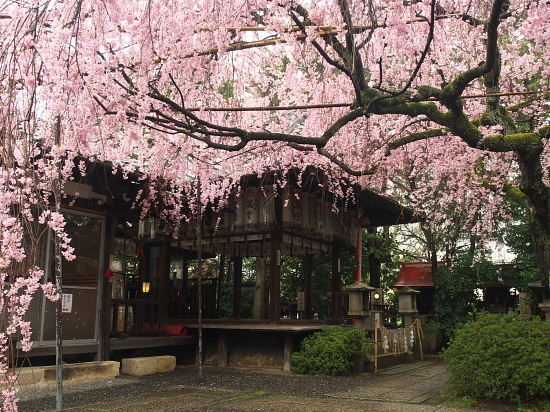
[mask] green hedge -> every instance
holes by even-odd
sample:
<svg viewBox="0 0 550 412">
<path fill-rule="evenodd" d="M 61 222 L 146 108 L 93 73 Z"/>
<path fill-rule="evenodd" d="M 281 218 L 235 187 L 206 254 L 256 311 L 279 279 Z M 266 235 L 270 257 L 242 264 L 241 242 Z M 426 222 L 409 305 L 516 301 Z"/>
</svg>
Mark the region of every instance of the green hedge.
<svg viewBox="0 0 550 412">
<path fill-rule="evenodd" d="M 334 327 L 326 327 L 303 340 L 300 346 L 300 350 L 292 355 L 293 370 L 300 373 L 311 374 L 318 374 L 339 375 L 349 373 L 353 366 L 352 356 L 356 354 L 364 354 L 372 345 L 366 336 L 365 331 L 355 327 L 338 326 Z"/>
<path fill-rule="evenodd" d="M 468 395 L 478 399 L 509 400 L 519 402 L 550 397 L 550 322 L 544 321 L 537 317 L 522 317 L 518 315 L 499 315 L 490 314 L 481 316 L 478 320 L 467 323 L 463 328 L 458 330 L 443 354 L 448 369 L 452 374 L 450 382 L 455 383 L 458 389 Z"/>
</svg>

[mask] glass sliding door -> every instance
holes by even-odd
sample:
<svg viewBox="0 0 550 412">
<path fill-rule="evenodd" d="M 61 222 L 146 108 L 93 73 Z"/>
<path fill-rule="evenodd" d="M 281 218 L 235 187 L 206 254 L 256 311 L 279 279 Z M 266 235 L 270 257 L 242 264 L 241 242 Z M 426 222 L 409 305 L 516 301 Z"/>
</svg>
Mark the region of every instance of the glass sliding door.
<svg viewBox="0 0 550 412">
<path fill-rule="evenodd" d="M 71 240 L 70 246 L 74 248 L 75 259 L 71 261 L 63 260 L 62 269 L 62 284 L 64 297 L 63 312 L 63 342 L 79 341 L 89 343 L 98 341 L 98 334 L 100 299 L 99 291 L 101 271 L 103 267 L 103 245 L 104 219 L 100 216 L 74 212 L 65 210 L 63 214 L 66 220 L 66 231 Z M 41 341 L 55 341 L 55 304 L 46 299 L 42 299 L 43 309 L 43 318 L 41 334 Z M 47 254 L 49 260 L 47 278 L 51 281 L 55 280 L 53 239 L 51 237 Z"/>
</svg>

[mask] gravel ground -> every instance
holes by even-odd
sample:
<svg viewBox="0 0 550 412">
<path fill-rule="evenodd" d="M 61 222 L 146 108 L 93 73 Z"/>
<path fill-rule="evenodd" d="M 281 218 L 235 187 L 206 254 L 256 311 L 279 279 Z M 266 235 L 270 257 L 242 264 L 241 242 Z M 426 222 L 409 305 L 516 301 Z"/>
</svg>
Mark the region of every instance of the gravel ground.
<svg viewBox="0 0 550 412">
<path fill-rule="evenodd" d="M 375 375 L 369 374 L 346 376 L 311 376 L 271 369 L 229 367 L 222 369 L 204 365 L 201 378 L 196 366 L 178 366 L 173 372 L 135 377 L 120 374 L 117 378 L 64 386 L 63 401 L 64 410 L 75 412 L 105 412 L 194 411 L 223 412 L 268 410 L 279 412 L 312 412 L 327 411 L 334 412 L 367 411 L 374 412 L 461 411 L 475 409 L 479 411 L 510 411 L 518 409 L 515 405 L 499 403 L 482 403 L 473 408 L 451 407 L 442 403 L 438 396 L 445 387 L 444 367 L 438 357 L 424 363 L 404 365 Z M 56 411 L 55 387 L 46 390 L 28 391 L 20 394 L 19 412 Z M 393 395 L 388 398 L 364 397 L 366 393 L 375 394 L 390 391 Z M 431 393 L 427 398 L 414 401 L 414 396 Z"/>
<path fill-rule="evenodd" d="M 97 381 L 88 383 L 63 387 L 63 408 L 70 408 L 98 402 L 111 400 L 115 402 L 126 397 L 147 396 L 148 393 L 156 393 L 168 390 L 178 386 L 215 388 L 249 392 L 255 392 L 266 391 L 271 393 L 318 398 L 336 390 L 350 389 L 365 384 L 366 380 L 377 380 L 379 376 L 317 376 L 301 375 L 270 370 L 264 372 L 259 370 L 247 368 L 231 369 L 220 369 L 208 367 L 203 367 L 202 380 L 198 374 L 198 367 L 179 367 L 175 370 L 167 373 L 137 377 L 122 375 L 114 379 Z M 51 389 L 25 392 L 20 394 L 19 411 L 24 412 L 33 412 L 47 410 L 55 410 L 56 405 L 55 388 Z"/>
</svg>

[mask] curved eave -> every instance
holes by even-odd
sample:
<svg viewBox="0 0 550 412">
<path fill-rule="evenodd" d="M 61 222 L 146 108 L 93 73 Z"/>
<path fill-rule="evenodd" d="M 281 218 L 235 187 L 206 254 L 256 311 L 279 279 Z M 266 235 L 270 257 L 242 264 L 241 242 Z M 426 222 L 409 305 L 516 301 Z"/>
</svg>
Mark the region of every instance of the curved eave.
<svg viewBox="0 0 550 412">
<path fill-rule="evenodd" d="M 426 218 L 419 213 L 398 203 L 397 201 L 389 197 L 377 193 L 368 189 L 362 189 L 359 193 L 360 206 L 363 210 L 364 214 L 370 219 L 370 226 L 374 227 L 395 225 L 400 224 L 416 223 L 424 221 Z"/>
</svg>

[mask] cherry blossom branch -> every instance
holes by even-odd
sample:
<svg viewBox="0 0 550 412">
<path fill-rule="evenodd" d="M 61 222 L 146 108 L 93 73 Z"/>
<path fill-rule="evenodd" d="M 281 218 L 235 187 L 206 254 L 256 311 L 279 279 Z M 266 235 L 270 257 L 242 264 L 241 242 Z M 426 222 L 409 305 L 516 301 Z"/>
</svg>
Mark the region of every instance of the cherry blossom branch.
<svg viewBox="0 0 550 412">
<path fill-rule="evenodd" d="M 351 107 L 354 103 L 351 102 L 347 103 L 330 103 L 322 104 L 300 105 L 278 106 L 257 106 L 235 107 L 188 107 L 187 110 L 192 111 L 219 112 L 235 112 L 258 111 L 284 111 L 307 110 L 326 108 Z M 488 93 L 465 95 L 460 96 L 463 99 L 469 99 L 493 97 L 500 97 L 526 95 L 537 95 L 533 99 L 511 107 L 507 110 L 515 111 L 530 104 L 534 101 L 547 98 L 550 98 L 550 94 L 545 94 L 539 95 L 538 91 L 524 91 L 522 92 L 512 92 Z M 420 98 L 420 93 L 418 90 L 412 99 L 406 100 L 411 102 L 430 101 L 439 101 L 439 99 L 433 97 Z"/>
<path fill-rule="evenodd" d="M 224 50 L 228 52 L 243 50 L 252 48 L 265 47 L 274 45 L 287 43 L 286 39 L 278 37 L 268 39 L 246 42 L 239 42 L 227 46 Z M 335 26 L 319 26 L 311 23 L 303 26 L 307 28 L 313 28 L 316 30 L 315 35 L 320 37 L 329 36 L 335 36 L 343 31 Z M 465 14 L 454 13 L 443 15 L 436 15 L 434 20 L 439 20 L 451 18 L 459 18 L 466 22 L 468 22 L 474 26 L 486 24 L 484 22 Z M 360 34 L 365 32 L 387 27 L 387 23 L 375 23 L 368 25 L 353 25 L 350 31 L 353 34 Z M 215 54 L 219 53 L 220 49 L 216 47 L 202 50 L 196 50 L 183 56 L 183 58 L 188 58 Z M 229 27 L 224 29 L 230 32 L 246 31 L 259 32 L 267 30 L 265 27 Z M 303 32 L 303 27 L 296 25 L 284 29 L 284 32 Z M 425 22 L 426 18 L 418 18 L 406 21 L 406 24 L 411 24 Z M 296 34 L 294 38 L 300 41 L 306 40 L 308 36 L 305 34 Z M 201 31 L 212 31 L 216 28 L 206 28 Z M 509 15 L 509 13 L 501 15 L 502 18 Z M 363 43 L 356 48 L 361 50 Z"/>
<path fill-rule="evenodd" d="M 429 32 L 425 44 L 424 48 L 414 70 L 405 86 L 396 94 L 401 94 L 405 92 L 409 89 L 413 82 L 416 78 L 423 64 L 428 53 L 429 53 L 431 44 L 433 40 L 434 35 L 435 23 L 435 16 L 436 0 L 432 0 L 431 5 L 429 25 Z"/>
</svg>

